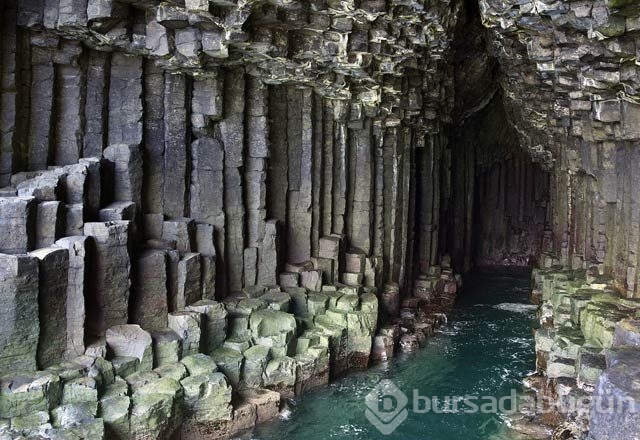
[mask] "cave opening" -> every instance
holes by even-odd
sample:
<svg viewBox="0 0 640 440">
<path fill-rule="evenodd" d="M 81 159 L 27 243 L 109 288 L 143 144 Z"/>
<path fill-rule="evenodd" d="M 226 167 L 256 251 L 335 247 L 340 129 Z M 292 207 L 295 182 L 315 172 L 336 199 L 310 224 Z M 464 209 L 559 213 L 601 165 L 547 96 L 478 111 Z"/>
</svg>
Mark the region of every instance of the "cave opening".
<svg viewBox="0 0 640 440">
<path fill-rule="evenodd" d="M 550 220 L 549 187 L 549 172 L 521 146 L 517 127 L 511 120 L 505 104 L 503 83 L 510 80 L 500 69 L 500 65 L 493 53 L 487 29 L 482 26 L 478 2 L 466 0 L 453 43 L 454 55 L 453 70 L 455 89 L 454 109 L 449 133 L 451 186 L 441 197 L 440 254 L 451 254 L 453 268 L 463 272 L 484 267 L 509 266 L 529 267 L 535 264 L 546 247 Z"/>
</svg>

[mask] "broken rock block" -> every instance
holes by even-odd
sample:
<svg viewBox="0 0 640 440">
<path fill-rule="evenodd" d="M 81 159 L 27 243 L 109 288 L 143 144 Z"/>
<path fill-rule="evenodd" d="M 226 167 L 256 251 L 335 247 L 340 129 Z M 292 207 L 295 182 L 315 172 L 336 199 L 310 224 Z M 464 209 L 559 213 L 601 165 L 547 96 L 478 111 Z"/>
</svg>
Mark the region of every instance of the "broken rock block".
<svg viewBox="0 0 640 440">
<path fill-rule="evenodd" d="M 205 354 L 201 353 L 196 354 L 187 356 L 182 359 L 181 362 L 187 370 L 190 376 L 195 376 L 213 373 L 217 372 L 217 367 L 213 359 L 209 356 Z"/>
<path fill-rule="evenodd" d="M 215 230 L 213 225 L 205 223 L 196 223 L 196 251 L 201 254 L 202 288 L 202 297 L 205 299 L 215 299 L 216 263 Z"/>
<path fill-rule="evenodd" d="M 296 272 L 281 272 L 279 278 L 279 284 L 282 288 L 299 287 L 300 274 Z"/>
<path fill-rule="evenodd" d="M 255 407 L 256 415 L 256 423 L 262 423 L 275 418 L 279 415 L 281 395 L 277 392 L 261 388 L 240 391 L 239 396 L 242 401 L 246 402 Z"/>
<path fill-rule="evenodd" d="M 261 345 L 255 345 L 243 352 L 244 358 L 243 381 L 244 386 L 251 388 L 261 387 L 263 384 L 263 377 L 266 366 L 270 358 L 270 352 L 269 348 Z"/>
<path fill-rule="evenodd" d="M 57 239 L 65 232 L 65 212 L 64 205 L 60 202 L 54 201 L 40 203 L 37 207 L 36 224 L 36 237 L 35 246 L 37 249 L 52 246 Z"/>
<path fill-rule="evenodd" d="M 196 231 L 196 223 L 191 219 L 186 219 L 166 221 L 163 223 L 162 238 L 166 240 L 172 240 L 176 242 L 177 250 L 182 253 L 189 253 L 195 251 L 197 246 L 195 241 Z"/>
<path fill-rule="evenodd" d="M 180 421 L 184 399 L 184 391 L 179 382 L 169 378 L 159 378 L 145 385 L 136 391 L 131 399 L 130 432 L 135 434 L 138 438 L 161 439 L 170 438 Z"/>
<path fill-rule="evenodd" d="M 137 258 L 137 269 L 133 280 L 131 304 L 132 321 L 149 331 L 159 330 L 167 327 L 168 302 L 167 281 L 167 255 L 165 251 L 159 250 L 146 250 Z"/>
<path fill-rule="evenodd" d="M 276 391 L 286 396 L 293 396 L 295 389 L 297 364 L 294 358 L 285 356 L 272 359 L 267 365 L 264 376 L 264 386 L 269 389 Z"/>
<path fill-rule="evenodd" d="M 187 416 L 198 422 L 211 422 L 227 420 L 231 420 L 232 414 L 231 397 L 232 399 L 232 388 L 228 383 L 224 374 L 213 372 L 195 375 L 191 375 L 180 382 L 184 390 Z"/>
<path fill-rule="evenodd" d="M 187 311 L 192 311 L 200 313 L 202 318 L 201 333 L 201 348 L 204 353 L 209 354 L 214 350 L 221 347 L 226 337 L 227 329 L 227 312 L 223 303 L 210 300 L 200 300 L 187 307 Z"/>
<path fill-rule="evenodd" d="M 36 242 L 36 226 L 37 204 L 36 199 L 32 197 L 0 197 L 0 228 L 3 232 L 0 235 L 0 252 L 10 254 L 15 254 L 26 253 L 34 249 Z"/>
<path fill-rule="evenodd" d="M 69 262 L 69 250 L 60 248 L 45 248 L 30 253 L 39 260 L 39 290 L 38 301 L 40 329 L 39 335 L 37 361 L 39 368 L 45 368 L 62 361 L 67 349 L 67 317 L 66 319 Z"/>
<path fill-rule="evenodd" d="M 172 299 L 171 310 L 181 310 L 193 303 L 202 299 L 202 288 L 200 283 L 201 277 L 200 258 L 200 254 L 194 253 L 185 253 L 180 259 L 178 266 L 178 289 L 177 296 Z"/>
<path fill-rule="evenodd" d="M 16 187 L 19 197 L 33 197 L 40 202 L 47 201 L 64 201 L 64 183 L 66 179 L 66 173 L 49 171 L 43 173 L 39 176 L 24 181 L 18 184 Z"/>
<path fill-rule="evenodd" d="M 153 343 L 153 364 L 155 368 L 169 364 L 173 364 L 179 361 L 182 351 L 182 342 L 178 334 L 171 329 L 167 328 L 154 331 L 151 332 L 151 335 Z"/>
<path fill-rule="evenodd" d="M 319 239 L 319 243 L 318 256 L 321 258 L 325 258 L 335 260 L 339 259 L 341 245 L 341 241 L 338 237 L 332 236 L 327 236 Z"/>
<path fill-rule="evenodd" d="M 275 310 L 285 312 L 289 312 L 289 308 L 291 299 L 290 295 L 288 293 L 277 290 L 271 290 L 260 297 L 260 299 L 268 304 L 268 309 Z"/>
<path fill-rule="evenodd" d="M 366 256 L 364 252 L 358 249 L 352 249 L 345 254 L 345 271 L 351 273 L 364 274 L 365 268 L 365 262 Z"/>
<path fill-rule="evenodd" d="M 62 393 L 62 381 L 57 375 L 46 372 L 39 372 L 26 375 L 19 375 L 9 378 L 3 378 L 0 382 L 0 413 L 5 418 L 9 418 L 18 417 L 41 411 L 49 411 L 60 404 Z"/>
<path fill-rule="evenodd" d="M 258 345 L 263 345 L 270 348 L 272 357 L 285 356 L 291 352 L 293 348 L 293 343 L 296 336 L 297 326 L 294 316 L 288 313 L 271 310 L 260 310 L 251 314 L 249 323 L 253 341 Z"/>
<path fill-rule="evenodd" d="M 235 386 L 239 384 L 242 377 L 242 373 L 244 357 L 241 352 L 228 348 L 223 347 L 214 351 L 211 356 L 220 370 L 227 378 L 231 384 Z"/>
<path fill-rule="evenodd" d="M 98 217 L 99 221 L 104 222 L 110 221 L 127 220 L 136 221 L 136 204 L 131 201 L 120 201 L 118 202 L 114 202 L 99 210 Z"/>
<path fill-rule="evenodd" d="M 39 272 L 38 259 L 30 256 L 0 254 L 0 371 L 9 372 L 32 371 L 36 369 L 36 359 L 39 335 L 39 322 L 36 318 L 39 314 L 38 298 L 39 288 Z"/>
<path fill-rule="evenodd" d="M 168 316 L 168 327 L 178 334 L 182 342 L 182 356 L 187 356 L 193 354 L 198 353 L 200 348 L 201 332 L 201 313 L 190 311 L 180 311 L 171 313 Z"/>
<path fill-rule="evenodd" d="M 138 145 L 115 144 L 108 147 L 104 150 L 103 155 L 106 159 L 114 163 L 114 201 L 133 201 L 137 206 L 141 206 L 142 187 L 143 179 L 143 167 L 142 154 Z"/>
<path fill-rule="evenodd" d="M 103 420 L 104 424 L 106 438 L 125 438 L 129 435 L 130 421 L 130 414 L 131 398 L 124 393 L 123 395 L 108 395 L 103 397 L 99 403 L 99 410 L 98 415 Z"/>
<path fill-rule="evenodd" d="M 106 331 L 106 340 L 109 352 L 112 357 L 116 356 L 133 357 L 137 358 L 140 363 L 139 371 L 143 372 L 151 370 L 153 365 L 153 352 L 151 335 L 138 325 L 128 324 L 130 325 L 119 325 L 111 327 Z"/>
<path fill-rule="evenodd" d="M 300 285 L 305 288 L 311 291 L 316 292 L 320 292 L 322 289 L 322 272 L 318 270 L 311 270 L 309 271 L 304 271 L 300 272 Z"/>
</svg>

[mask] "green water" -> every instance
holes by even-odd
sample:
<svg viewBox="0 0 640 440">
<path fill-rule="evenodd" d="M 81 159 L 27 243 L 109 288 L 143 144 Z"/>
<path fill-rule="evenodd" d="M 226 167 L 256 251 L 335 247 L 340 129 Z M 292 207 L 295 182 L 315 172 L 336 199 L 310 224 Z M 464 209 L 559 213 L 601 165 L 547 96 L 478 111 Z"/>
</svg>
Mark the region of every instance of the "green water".
<svg viewBox="0 0 640 440">
<path fill-rule="evenodd" d="M 308 394 L 291 404 L 291 412 L 287 417 L 262 425 L 252 433 L 252 438 L 258 440 L 392 439 L 467 440 L 516 437 L 504 433 L 505 428 L 499 415 L 481 413 L 471 414 L 459 412 L 417 414 L 413 412 L 412 389 L 418 389 L 420 396 L 460 396 L 471 395 L 500 397 L 509 395 L 511 389 L 520 390 L 522 378 L 534 368 L 534 345 L 531 329 L 534 323 L 535 311 L 528 303 L 530 284 L 528 273 L 475 275 L 467 277 L 463 293 L 449 315 L 449 323 L 428 341 L 426 347 L 413 354 L 399 357 L 386 364 L 373 367 L 365 372 L 353 373 L 320 391 Z M 391 379 L 409 398 L 407 419 L 391 434 L 384 437 L 365 417 L 365 397 L 381 379 Z"/>
</svg>

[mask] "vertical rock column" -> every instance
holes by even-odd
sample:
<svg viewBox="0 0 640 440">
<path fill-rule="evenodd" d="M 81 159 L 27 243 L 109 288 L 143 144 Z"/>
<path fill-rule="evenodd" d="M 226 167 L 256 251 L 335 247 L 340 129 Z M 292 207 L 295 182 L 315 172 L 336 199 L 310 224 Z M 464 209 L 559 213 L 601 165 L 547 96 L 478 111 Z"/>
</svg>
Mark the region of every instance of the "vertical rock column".
<svg viewBox="0 0 640 440">
<path fill-rule="evenodd" d="M 65 354 L 65 359 L 71 359 L 85 353 L 85 334 L 86 304 L 90 288 L 89 278 L 92 271 L 93 240 L 89 237 L 83 236 L 61 238 L 55 243 L 56 247 L 67 249 L 69 256 L 68 283 L 67 283 L 66 306 L 67 332 L 66 330 L 67 344 Z"/>
<path fill-rule="evenodd" d="M 132 299 L 132 321 L 148 331 L 160 330 L 167 327 L 168 302 L 167 281 L 167 256 L 165 251 L 159 250 L 149 250 L 138 256 L 132 291 L 134 295 Z"/>
<path fill-rule="evenodd" d="M 58 47 L 58 37 L 45 37 L 32 48 L 31 60 L 32 64 L 31 81 L 31 95 L 38 98 L 31 100 L 29 131 L 29 153 L 28 158 L 30 170 L 44 170 L 50 162 L 52 154 L 51 148 L 52 134 L 52 116 L 55 86 L 54 85 L 55 73 L 52 58 L 52 48 Z"/>
<path fill-rule="evenodd" d="M 244 277 L 245 285 L 256 284 L 258 271 L 258 263 L 261 251 L 260 247 L 265 234 L 266 204 L 266 189 L 267 159 L 269 155 L 267 114 L 268 102 L 266 86 L 258 79 L 249 76 L 247 83 L 246 136 L 247 151 L 246 168 L 244 177 L 245 183 L 247 227 L 246 241 L 248 246 L 244 252 Z"/>
<path fill-rule="evenodd" d="M 226 266 L 228 278 L 228 287 L 230 291 L 239 291 L 243 286 L 244 252 L 244 233 L 245 211 L 243 197 L 243 189 L 241 169 L 244 165 L 244 127 L 245 95 L 245 73 L 243 68 L 227 71 L 225 78 L 225 95 L 224 99 L 225 119 L 221 121 L 218 126 L 225 153 L 224 158 L 224 184 L 225 242 Z"/>
<path fill-rule="evenodd" d="M 91 336 L 103 336 L 107 328 L 114 325 L 126 324 L 128 320 L 128 314 L 130 287 L 130 270 L 131 266 L 128 248 L 129 238 L 130 221 L 114 221 L 102 223 L 93 222 L 84 224 L 84 235 L 93 236 L 96 244 L 96 253 L 95 270 L 92 275 L 93 296 L 91 295 L 90 308 L 96 315 L 87 320 Z"/>
<path fill-rule="evenodd" d="M 148 213 L 160 214 L 164 212 L 163 192 L 164 188 L 164 154 L 165 150 L 164 137 L 164 86 L 165 82 L 163 70 L 155 65 L 154 60 L 145 60 L 144 69 L 144 143 L 143 148 L 145 152 L 143 194 L 143 212 Z"/>
<path fill-rule="evenodd" d="M 287 262 L 298 263 L 309 260 L 311 256 L 311 240 L 312 218 L 311 210 L 312 198 L 312 169 L 313 161 L 312 146 L 312 89 L 299 90 L 291 86 L 287 93 L 288 110 L 287 115 L 288 166 L 287 231 Z"/>
<path fill-rule="evenodd" d="M 187 77 L 182 74 L 175 74 L 165 73 L 164 118 L 164 213 L 170 218 L 180 218 L 184 216 L 187 203 L 187 178 L 189 166 L 187 152 L 188 138 L 186 100 L 187 94 Z"/>
<path fill-rule="evenodd" d="M 84 110 L 85 132 L 83 138 L 83 157 L 101 157 L 103 149 L 106 147 L 107 135 L 107 125 L 108 117 L 107 113 L 108 105 L 108 96 L 107 87 L 109 83 L 109 78 L 110 62 L 108 53 L 96 51 L 89 51 L 86 72 L 86 89 L 84 103 Z"/>
<path fill-rule="evenodd" d="M 2 232 L 0 235 L 0 252 L 12 254 L 25 253 L 32 250 L 36 241 L 36 236 L 35 232 L 36 226 L 37 204 L 35 197 L 0 197 L 0 229 Z"/>
<path fill-rule="evenodd" d="M 36 358 L 39 334 L 39 312 L 38 308 L 39 276 L 38 260 L 33 257 L 22 255 L 12 255 L 0 254 L 0 371 L 6 372 L 19 371 L 31 371 L 36 369 Z"/>
<path fill-rule="evenodd" d="M 14 140 L 16 136 L 18 97 L 16 79 L 16 75 L 18 67 L 16 49 L 18 36 L 16 30 L 16 5 L 12 2 L 6 2 L 2 7 L 2 14 L 0 21 L 2 28 L 9 31 L 3 33 L 0 42 L 0 144 L 0 188 L 9 185 L 11 175 L 17 167 L 19 157 L 14 150 Z"/>
<path fill-rule="evenodd" d="M 79 61 L 82 51 L 82 46 L 76 42 L 63 42 L 62 51 L 66 64 L 56 65 L 56 89 L 58 94 L 55 98 L 55 112 L 56 120 L 53 158 L 56 165 L 68 165 L 77 163 L 82 154 L 83 147 L 84 103 L 84 95 L 83 90 L 85 79 L 85 72 Z M 90 115 L 90 119 L 97 119 L 96 115 Z"/>
<path fill-rule="evenodd" d="M 34 251 L 30 254 L 39 260 L 39 287 L 38 304 L 40 328 L 37 355 L 37 364 L 39 369 L 43 369 L 58 363 L 62 361 L 67 350 L 67 315 L 66 317 L 69 261 L 69 253 L 67 249 L 57 248 L 45 248 Z"/>
<path fill-rule="evenodd" d="M 141 97 L 142 93 L 142 58 L 123 54 L 124 53 L 116 52 L 112 55 L 111 62 L 109 92 L 108 144 L 123 144 L 140 145 L 142 141 L 142 121 L 143 109 Z"/>
</svg>

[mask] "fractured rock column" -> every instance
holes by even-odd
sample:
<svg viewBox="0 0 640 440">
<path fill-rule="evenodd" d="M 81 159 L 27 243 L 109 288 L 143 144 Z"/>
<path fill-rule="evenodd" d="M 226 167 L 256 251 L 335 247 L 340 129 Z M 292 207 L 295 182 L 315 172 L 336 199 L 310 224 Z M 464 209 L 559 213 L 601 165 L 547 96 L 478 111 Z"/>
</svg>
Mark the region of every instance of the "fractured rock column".
<svg viewBox="0 0 640 440">
<path fill-rule="evenodd" d="M 58 43 L 57 37 L 50 37 L 44 39 L 33 48 L 31 58 L 32 63 L 31 82 L 31 94 L 39 98 L 31 100 L 29 131 L 29 150 L 28 161 L 30 170 L 45 170 L 52 157 L 52 135 L 53 129 L 52 116 L 55 86 L 54 88 L 55 75 L 51 47 L 56 47 Z"/>
<path fill-rule="evenodd" d="M 142 163 L 142 155 L 138 145 L 117 144 L 108 146 L 104 151 L 104 157 L 114 163 L 114 201 L 122 201 L 120 202 L 133 201 L 139 207 L 141 206 L 143 166 Z"/>
<path fill-rule="evenodd" d="M 160 330 L 167 327 L 168 302 L 167 281 L 167 256 L 165 251 L 159 250 L 147 250 L 138 257 L 132 289 L 131 308 L 132 315 L 130 320 L 149 331 Z"/>
<path fill-rule="evenodd" d="M 311 240 L 312 218 L 311 210 L 312 198 L 312 176 L 313 154 L 311 115 L 312 107 L 312 91 L 308 89 L 300 90 L 290 87 L 287 93 L 288 112 L 287 117 L 288 129 L 287 133 L 288 151 L 288 190 L 287 199 L 288 207 L 286 228 L 287 232 L 287 262 L 298 263 L 309 260 L 311 256 Z"/>
<path fill-rule="evenodd" d="M 37 203 L 35 197 L 0 197 L 0 228 L 3 232 L 0 235 L 0 252 L 12 254 L 25 253 L 33 249 L 36 242 L 36 235 L 35 231 L 36 227 Z"/>
<path fill-rule="evenodd" d="M 56 118 L 53 158 L 56 165 L 66 165 L 75 164 L 82 155 L 83 144 L 84 106 L 83 88 L 85 71 L 79 64 L 79 58 L 82 53 L 82 46 L 78 43 L 72 43 L 64 42 L 62 49 L 69 62 L 65 64 L 56 66 L 56 81 L 58 94 L 55 98 L 55 112 Z M 95 115 L 91 115 L 91 119 L 97 119 Z"/>
<path fill-rule="evenodd" d="M 216 273 L 216 283 L 221 291 L 225 288 L 225 240 L 224 183 L 224 147 L 219 140 L 207 136 L 194 141 L 191 146 L 192 164 L 191 182 L 190 189 L 191 216 L 198 221 L 210 224 L 214 230 L 209 232 L 213 233 L 215 243 Z M 202 226 L 199 233 L 204 235 L 206 226 Z M 204 255 L 210 255 L 211 248 Z"/>
<path fill-rule="evenodd" d="M 110 81 L 109 87 L 108 140 L 109 145 L 117 144 L 140 145 L 142 141 L 142 123 L 143 107 L 141 98 L 143 89 L 142 80 L 142 58 L 128 55 L 118 52 L 114 52 L 111 58 Z"/>
<path fill-rule="evenodd" d="M 16 48 L 18 38 L 16 24 L 16 4 L 8 1 L 3 7 L 0 23 L 3 29 L 7 30 L 0 39 L 0 80 L 0 120 L 3 124 L 0 128 L 0 187 L 9 186 L 11 175 L 19 166 L 19 155 L 15 152 L 14 139 L 18 138 L 16 127 L 18 123 L 18 96 L 16 84 L 17 74 L 19 69 Z"/>
<path fill-rule="evenodd" d="M 224 102 L 225 114 L 225 119 L 219 122 L 218 127 L 224 148 L 224 200 L 225 222 L 225 266 L 227 271 L 229 291 L 239 291 L 243 286 L 244 256 L 245 241 L 244 232 L 245 213 L 241 169 L 244 165 L 244 123 L 245 101 L 245 73 L 243 68 L 226 71 L 225 82 L 225 98 Z"/>
<path fill-rule="evenodd" d="M 39 308 L 38 304 L 39 276 L 38 259 L 30 256 L 0 254 L 0 371 L 31 371 L 36 370 L 36 362 L 39 334 Z"/>
<path fill-rule="evenodd" d="M 188 160 L 187 149 L 188 144 L 187 115 L 186 105 L 187 99 L 187 77 L 182 74 L 175 74 L 165 73 L 164 115 L 164 186 L 163 191 L 164 213 L 170 218 L 179 218 L 184 217 L 187 203 L 187 193 Z"/>
<path fill-rule="evenodd" d="M 143 199 L 143 213 L 164 213 L 163 193 L 164 189 L 165 167 L 164 158 L 165 146 L 164 141 L 165 137 L 164 116 L 164 101 L 165 79 L 163 70 L 155 65 L 154 61 L 145 59 L 144 68 L 144 139 L 143 150 L 145 154 L 144 166 Z"/>
<path fill-rule="evenodd" d="M 92 261 L 94 249 L 93 239 L 86 236 L 64 237 L 55 242 L 55 246 L 67 249 L 69 254 L 68 284 L 67 284 L 66 307 L 67 331 L 66 330 L 67 344 L 65 355 L 65 359 L 71 359 L 85 353 L 85 332 L 86 306 L 90 289 L 90 276 L 93 270 Z"/>
<path fill-rule="evenodd" d="M 38 304 L 40 328 L 37 355 L 37 364 L 40 370 L 53 365 L 62 361 L 67 350 L 67 301 L 69 258 L 69 250 L 60 248 L 45 248 L 34 251 L 30 255 L 39 259 L 39 287 Z"/>
<path fill-rule="evenodd" d="M 112 222 L 98 223 L 92 222 L 84 224 L 84 234 L 93 237 L 96 245 L 96 259 L 91 281 L 93 288 L 89 309 L 97 315 L 92 319 L 88 319 L 87 324 L 90 328 L 90 334 L 95 337 L 103 336 L 107 328 L 115 325 L 126 324 L 128 320 L 129 297 L 131 284 L 130 279 L 130 272 L 131 264 L 128 247 L 131 221 L 110 221 Z"/>
<path fill-rule="evenodd" d="M 83 146 L 82 153 L 83 157 L 101 157 L 103 150 L 106 146 L 108 128 L 107 127 L 108 117 L 107 113 L 108 107 L 108 93 L 107 89 L 109 82 L 108 78 L 110 69 L 109 54 L 103 52 L 90 50 L 88 53 L 88 57 L 86 72 L 86 90 L 84 102 L 84 112 L 85 132 L 83 138 Z"/>
</svg>

